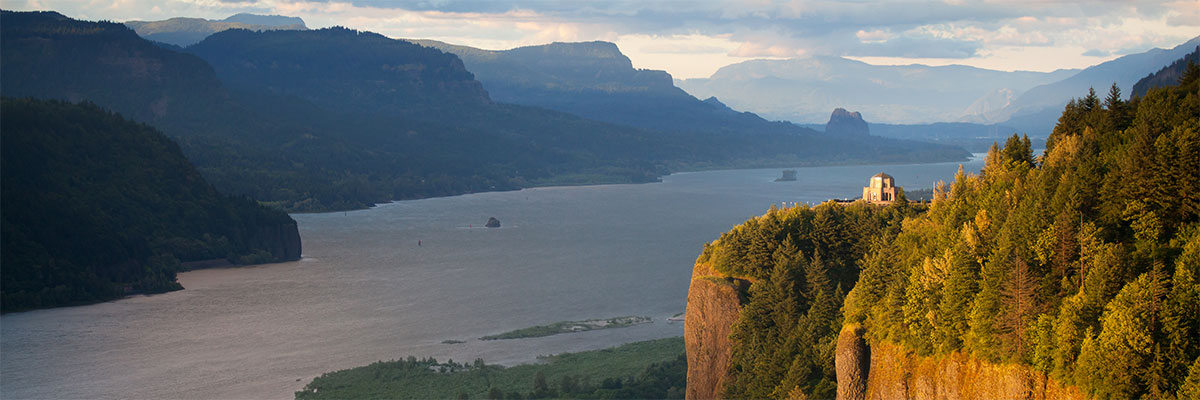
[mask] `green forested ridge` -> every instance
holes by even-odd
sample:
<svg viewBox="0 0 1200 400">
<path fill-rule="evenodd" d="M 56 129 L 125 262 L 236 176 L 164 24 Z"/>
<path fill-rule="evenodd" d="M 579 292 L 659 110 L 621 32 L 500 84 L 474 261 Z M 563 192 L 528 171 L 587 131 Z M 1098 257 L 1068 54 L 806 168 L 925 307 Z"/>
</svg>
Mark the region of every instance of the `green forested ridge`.
<svg viewBox="0 0 1200 400">
<path fill-rule="evenodd" d="M 1200 46 L 1196 46 L 1192 52 L 1175 61 L 1159 70 L 1137 81 L 1132 87 L 1130 97 L 1139 97 L 1145 95 L 1149 89 L 1162 87 L 1176 84 L 1185 71 L 1189 63 L 1200 63 Z"/>
<path fill-rule="evenodd" d="M 740 397 L 781 397 L 797 387 L 809 396 L 832 397 L 832 375 L 832 341 L 841 322 L 863 324 L 872 340 L 894 341 L 925 356 L 960 351 L 989 362 L 1023 364 L 1099 398 L 1194 398 L 1200 391 L 1200 286 L 1200 166 L 1200 69 L 1192 64 L 1177 85 L 1151 91 L 1126 103 L 1115 86 L 1103 100 L 1093 92 L 1067 105 L 1042 155 L 1035 157 L 1027 140 L 1013 135 L 1002 148 L 994 145 L 979 176 L 960 173 L 949 187 L 939 186 L 928 211 L 890 219 L 882 233 L 869 236 L 843 235 L 848 250 L 836 256 L 818 245 L 806 268 L 787 268 L 806 260 L 792 261 L 781 248 L 812 246 L 783 233 L 796 226 L 817 238 L 823 229 L 779 217 L 803 211 L 774 211 L 733 230 L 704 252 L 722 272 L 754 278 L 747 304 L 735 329 L 734 361 L 726 393 Z M 816 270 L 846 267 L 845 277 L 860 270 L 839 314 L 836 305 L 817 307 L 818 301 L 834 284 L 810 278 L 813 264 Z M 860 232 L 862 225 L 843 222 L 823 231 Z"/>
<path fill-rule="evenodd" d="M 858 278 L 858 261 L 873 248 L 887 244 L 901 230 L 901 222 L 922 212 L 921 208 L 910 205 L 901 193 L 892 205 L 881 207 L 859 202 L 846 206 L 831 202 L 812 207 L 773 208 L 764 216 L 752 219 L 728 232 L 706 248 L 697 263 L 712 263 L 719 273 L 753 281 L 746 294 L 747 300 L 731 336 L 733 342 L 731 375 L 724 390 L 725 398 L 794 398 L 791 391 L 798 390 L 817 398 L 833 398 L 836 387 L 833 361 L 836 340 L 842 321 L 840 311 L 844 296 Z"/>
<path fill-rule="evenodd" d="M 411 357 L 328 373 L 316 378 L 296 394 L 296 398 L 305 400 L 328 399 L 544 399 L 570 398 L 579 399 L 683 399 L 687 366 L 682 337 L 632 343 L 607 349 L 575 353 L 567 353 L 541 358 L 542 363 L 506 367 L 486 364 L 480 358 L 469 364 Z"/>
<path fill-rule="evenodd" d="M 89 101 L 158 128 L 178 141 L 184 153 L 213 185 L 225 192 L 248 196 L 279 208 L 300 212 L 358 208 L 385 201 L 554 184 L 652 181 L 669 172 L 685 169 L 749 166 L 962 159 L 967 154 L 959 149 L 885 140 L 848 142 L 799 132 L 756 136 L 734 131 L 695 133 L 650 131 L 589 120 L 561 112 L 525 106 L 492 102 L 456 56 L 371 33 L 340 28 L 285 32 L 228 31 L 215 34 L 189 49 L 206 59 L 149 43 L 118 23 L 76 21 L 56 13 L 4 12 L 1 25 L 2 83 L 6 95 Z"/>
<path fill-rule="evenodd" d="M 3 98 L 0 112 L 2 116 L 0 158 L 0 227 L 0 262 L 3 266 L 0 309 L 6 311 L 104 301 L 132 293 L 151 293 L 180 289 L 174 278 L 182 262 L 223 258 L 235 263 L 258 263 L 297 259 L 301 249 L 295 221 L 283 212 L 267 209 L 248 199 L 222 195 L 209 185 L 185 158 L 176 144 L 151 127 L 128 121 L 93 104 Z"/>
</svg>

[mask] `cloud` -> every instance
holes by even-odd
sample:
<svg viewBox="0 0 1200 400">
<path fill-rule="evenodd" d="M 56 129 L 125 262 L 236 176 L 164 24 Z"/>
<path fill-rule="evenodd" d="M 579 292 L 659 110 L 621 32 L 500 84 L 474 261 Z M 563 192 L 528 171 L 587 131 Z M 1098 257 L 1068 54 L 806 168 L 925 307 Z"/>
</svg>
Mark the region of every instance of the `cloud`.
<svg viewBox="0 0 1200 400">
<path fill-rule="evenodd" d="M 149 20 L 185 16 L 219 19 L 242 11 L 303 17 L 310 27 L 340 25 L 402 38 L 428 38 L 483 48 L 498 49 L 556 41 L 619 40 L 636 36 L 642 54 L 709 55 L 722 62 L 753 57 L 793 57 L 817 55 L 906 58 L 957 62 L 1000 54 L 1058 55 L 1076 60 L 1111 56 L 1158 47 L 1170 47 L 1200 34 L 1200 2 L 1195 0 L 1159 1 L 1150 0 L 1079 2 L 1072 0 L 1045 0 L 1020 2 L 949 0 L 940 3 L 914 0 L 856 1 L 805 0 L 644 1 L 640 0 L 585 1 L 581 0 L 173 0 L 35 0 L 26 0 L 24 9 L 51 8 L 77 18 L 119 20 Z M 1013 64 L 1043 65 L 1048 61 L 1018 58 L 1006 61 Z M 695 58 L 675 57 L 689 63 L 702 62 Z M 1031 48 L 1059 49 L 1055 51 L 1022 51 Z"/>
<path fill-rule="evenodd" d="M 969 58 L 976 55 L 980 47 L 977 42 L 965 41 L 949 38 L 941 38 L 902 37 L 883 42 L 869 43 L 864 43 L 859 46 L 848 49 L 841 55 L 852 56 L 870 56 L 916 58 L 941 58 L 956 59 Z"/>
<path fill-rule="evenodd" d="M 1195 27 L 1200 26 L 1200 2 L 1196 1 L 1183 1 L 1171 3 L 1175 6 L 1168 13 L 1166 20 L 1168 25 L 1173 26 Z"/>
<path fill-rule="evenodd" d="M 876 29 L 871 31 L 861 30 L 857 31 L 856 36 L 862 43 L 878 43 L 885 42 L 895 37 L 895 35 L 887 30 Z"/>
</svg>

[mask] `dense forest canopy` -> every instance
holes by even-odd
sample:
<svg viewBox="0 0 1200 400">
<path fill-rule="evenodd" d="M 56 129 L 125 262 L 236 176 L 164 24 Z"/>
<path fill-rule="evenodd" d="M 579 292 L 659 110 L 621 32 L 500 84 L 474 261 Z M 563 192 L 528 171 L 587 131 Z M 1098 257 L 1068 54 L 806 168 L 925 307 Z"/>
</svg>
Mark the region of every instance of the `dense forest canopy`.
<svg viewBox="0 0 1200 400">
<path fill-rule="evenodd" d="M 830 202 L 813 207 L 803 206 L 781 209 L 772 208 L 766 215 L 752 219 L 728 232 L 704 250 L 697 263 L 712 263 L 717 271 L 727 276 L 752 282 L 745 294 L 745 305 L 731 335 L 733 350 L 730 376 L 723 395 L 729 398 L 795 398 L 793 391 L 803 392 L 815 398 L 833 398 L 836 387 L 833 359 L 837 336 L 842 322 L 840 310 L 846 293 L 858 278 L 857 262 L 874 246 L 896 236 L 906 218 L 920 214 L 923 210 L 908 203 L 901 192 L 893 205 L 882 207 L 859 202 L 846 206 Z"/>
<path fill-rule="evenodd" d="M 1149 90 L 1146 95 L 1126 102 L 1115 85 L 1103 100 L 1093 91 L 1066 106 L 1043 154 L 1035 156 L 1028 139 L 1013 135 L 1003 147 L 993 146 L 980 175 L 959 173 L 950 186 L 939 185 L 929 210 L 914 210 L 901 201 L 885 208 L 857 204 L 844 208 L 831 204 L 772 211 L 735 228 L 706 249 L 700 260 L 713 260 L 719 272 L 751 280 L 746 305 L 734 329 L 733 363 L 724 393 L 732 397 L 777 398 L 801 394 L 823 399 L 834 395 L 833 347 L 842 324 L 862 324 L 871 340 L 896 342 L 925 356 L 961 351 L 988 362 L 1023 364 L 1099 398 L 1200 398 L 1200 197 L 1200 70 L 1193 63 L 1175 86 Z"/>
<path fill-rule="evenodd" d="M 258 263 L 298 259 L 300 247 L 295 221 L 283 212 L 266 208 L 248 199 L 223 195 L 215 190 L 184 157 L 177 144 L 151 127 L 128 121 L 93 104 L 4 98 L 0 110 L 4 121 L 0 128 L 0 167 L 4 173 L 0 177 L 0 257 L 3 267 L 0 309 L 7 311 L 110 300 L 131 293 L 151 293 L 179 289 L 174 277 L 182 262 L 223 258 L 234 263 Z"/>
</svg>

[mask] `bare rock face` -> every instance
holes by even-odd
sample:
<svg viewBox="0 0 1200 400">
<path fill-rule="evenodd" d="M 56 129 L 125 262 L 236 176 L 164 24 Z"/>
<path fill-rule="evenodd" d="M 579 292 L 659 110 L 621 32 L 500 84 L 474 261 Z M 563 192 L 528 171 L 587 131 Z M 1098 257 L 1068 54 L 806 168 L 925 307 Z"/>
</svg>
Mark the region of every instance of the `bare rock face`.
<svg viewBox="0 0 1200 400">
<path fill-rule="evenodd" d="M 873 342 L 870 351 L 870 365 L 867 377 L 865 396 L 856 399 L 884 400 L 892 399 L 943 400 L 993 399 L 1068 400 L 1083 400 L 1087 398 L 1076 387 L 1062 385 L 1044 374 L 1016 364 L 993 364 L 972 358 L 961 352 L 931 357 L 918 356 L 899 345 L 886 342 Z M 839 337 L 838 359 L 839 399 L 852 397 L 842 397 L 842 374 L 840 361 L 842 354 L 841 337 Z"/>
<path fill-rule="evenodd" d="M 867 386 L 867 378 L 870 372 L 871 362 L 870 348 L 864 338 L 865 329 L 857 325 L 848 325 L 843 328 L 838 337 L 835 360 L 835 365 L 837 376 L 837 400 L 866 400 Z"/>
<path fill-rule="evenodd" d="M 728 375 L 732 352 L 732 344 L 729 337 L 734 323 L 738 320 L 742 306 L 739 294 L 739 286 L 744 282 L 722 276 L 705 263 L 697 263 L 694 269 L 688 295 L 685 322 L 685 344 L 688 362 L 686 398 L 690 400 L 718 399 Z"/>
<path fill-rule="evenodd" d="M 859 112 L 850 112 L 842 108 L 838 108 L 833 111 L 824 131 L 828 134 L 840 136 L 859 137 L 865 137 L 869 135 L 869 128 Z"/>
</svg>

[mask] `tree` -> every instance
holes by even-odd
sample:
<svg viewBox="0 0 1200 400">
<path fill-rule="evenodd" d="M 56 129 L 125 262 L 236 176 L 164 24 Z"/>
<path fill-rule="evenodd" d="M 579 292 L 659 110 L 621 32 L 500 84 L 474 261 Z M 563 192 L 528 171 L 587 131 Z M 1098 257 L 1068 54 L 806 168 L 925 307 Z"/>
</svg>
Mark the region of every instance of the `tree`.
<svg viewBox="0 0 1200 400">
<path fill-rule="evenodd" d="M 535 376 L 533 386 L 535 392 L 546 392 L 549 388 L 544 374 L 542 371 L 538 371 Z"/>
<path fill-rule="evenodd" d="M 1030 270 L 1028 263 L 1019 257 L 1015 257 L 1014 263 L 1001 293 L 1004 307 L 998 330 L 1002 335 L 1002 339 L 1017 360 L 1023 359 L 1028 351 L 1027 326 L 1031 318 L 1036 312 L 1037 307 L 1034 296 L 1036 288 L 1036 284 Z"/>
<path fill-rule="evenodd" d="M 1080 359 L 1087 361 L 1086 365 L 1081 360 L 1079 373 L 1083 375 L 1083 382 L 1094 389 L 1099 398 L 1137 398 L 1147 391 L 1146 379 L 1153 364 L 1155 348 L 1155 332 L 1150 319 L 1153 290 L 1153 283 L 1149 274 L 1143 274 L 1135 281 L 1128 284 L 1107 306 L 1102 318 L 1101 329 L 1094 341 L 1086 342 L 1081 351 Z"/>
</svg>

